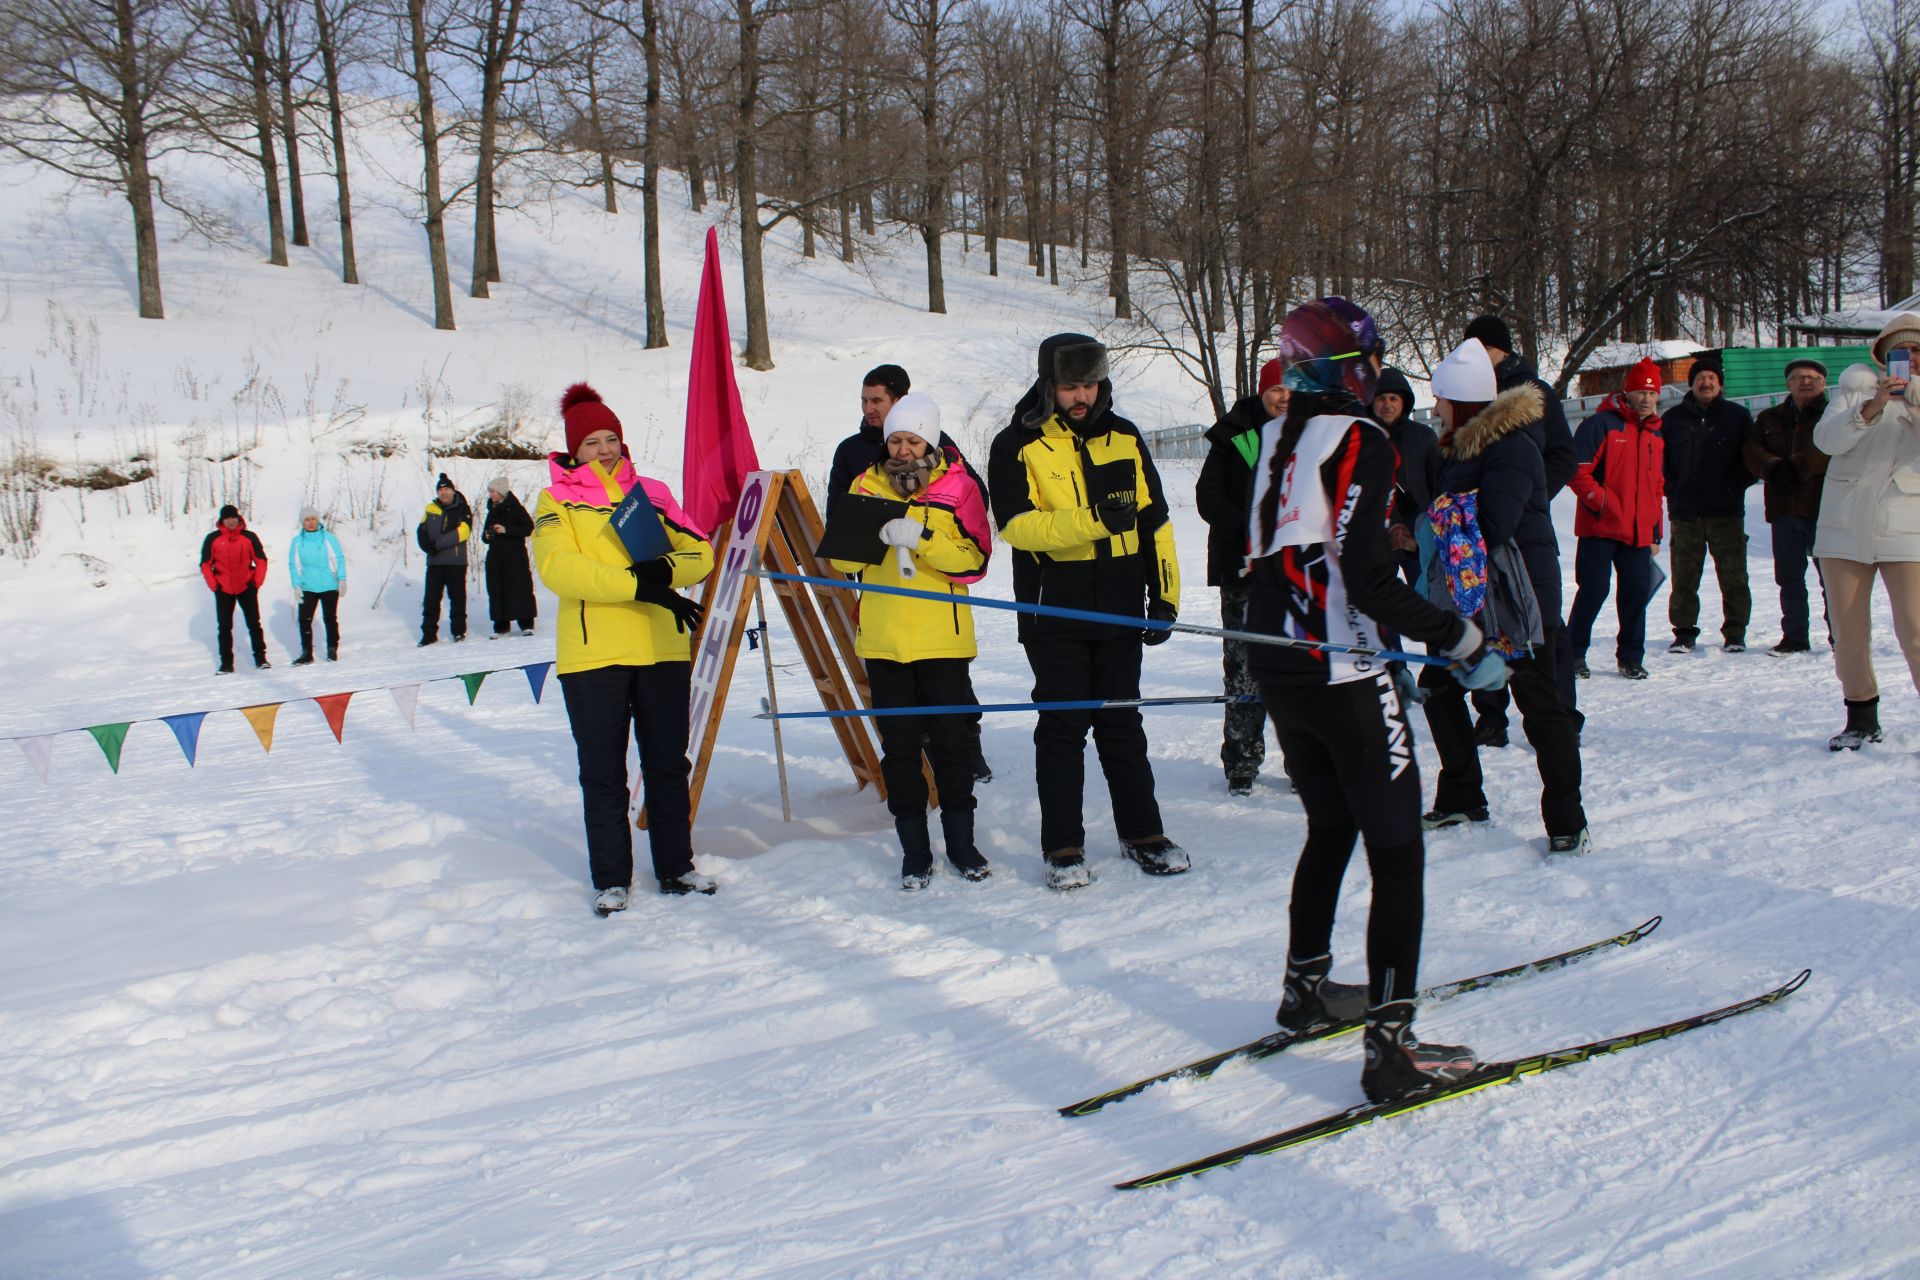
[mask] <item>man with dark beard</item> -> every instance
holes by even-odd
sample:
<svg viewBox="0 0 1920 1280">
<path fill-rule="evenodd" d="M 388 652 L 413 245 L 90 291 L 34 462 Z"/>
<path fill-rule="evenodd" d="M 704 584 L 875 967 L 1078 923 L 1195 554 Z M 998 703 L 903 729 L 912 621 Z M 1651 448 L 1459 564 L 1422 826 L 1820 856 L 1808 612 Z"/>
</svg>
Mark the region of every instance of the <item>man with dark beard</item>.
<svg viewBox="0 0 1920 1280">
<path fill-rule="evenodd" d="M 1106 348 L 1092 337 L 1069 333 L 1050 336 L 1039 346 L 1038 377 L 990 448 L 989 497 L 1001 538 L 1013 550 L 1015 599 L 1169 623 L 1177 617 L 1180 589 L 1172 527 L 1157 471 L 1134 424 L 1113 412 Z M 1040 712 L 1034 735 L 1041 816 L 1041 841 L 1050 889 L 1069 890 L 1091 883 L 1082 818 L 1085 740 L 1090 727 L 1109 790 L 1122 853 L 1152 876 L 1188 871 L 1188 854 L 1163 833 L 1142 719 L 1137 707 L 1106 707 L 1095 711 Z M 1143 644 L 1166 640 L 1170 632 L 1021 614 L 1017 631 L 1035 675 L 1035 701 L 1138 699 Z"/>
</svg>

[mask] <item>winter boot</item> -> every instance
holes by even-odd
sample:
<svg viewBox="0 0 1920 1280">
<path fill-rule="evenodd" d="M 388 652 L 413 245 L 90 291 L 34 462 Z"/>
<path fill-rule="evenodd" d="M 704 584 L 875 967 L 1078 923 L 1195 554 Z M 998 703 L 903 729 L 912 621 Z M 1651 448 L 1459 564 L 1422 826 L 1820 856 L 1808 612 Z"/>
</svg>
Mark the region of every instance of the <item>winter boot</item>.
<svg viewBox="0 0 1920 1280">
<path fill-rule="evenodd" d="M 1437 807 L 1421 815 L 1422 830 L 1437 830 L 1466 824 L 1483 825 L 1490 821 L 1490 810 L 1485 805 L 1458 810 L 1443 810 Z"/>
<path fill-rule="evenodd" d="M 1618 670 L 1620 675 L 1627 680 L 1640 681 L 1649 679 L 1649 674 L 1644 665 L 1637 663 L 1626 663 L 1619 663 Z"/>
<path fill-rule="evenodd" d="M 903 850 L 902 877 L 902 888 L 908 890 L 924 889 L 930 881 L 932 866 L 932 852 L 927 818 L 924 811 L 918 815 L 895 818 L 896 832 Z"/>
<path fill-rule="evenodd" d="M 1147 875 L 1166 876 L 1184 873 L 1190 869 L 1190 858 L 1185 850 L 1161 834 L 1135 841 L 1122 838 L 1121 845 L 1123 856 L 1135 862 Z"/>
<path fill-rule="evenodd" d="M 943 807 L 941 811 L 941 822 L 948 860 L 964 879 L 975 882 L 988 878 L 991 874 L 991 866 L 979 852 L 974 842 L 975 811 L 951 811 Z"/>
<path fill-rule="evenodd" d="M 1574 660 L 1574 674 L 1576 678 L 1583 679 L 1590 678 L 1591 672 L 1586 660 L 1582 657 Z"/>
<path fill-rule="evenodd" d="M 1396 1001 L 1366 1009 L 1362 1088 L 1369 1101 L 1376 1104 L 1389 1102 L 1424 1088 L 1458 1081 L 1479 1064 L 1466 1046 L 1422 1043 L 1414 1035 L 1412 1025 L 1414 1010 L 1413 1001 Z"/>
<path fill-rule="evenodd" d="M 1570 834 L 1551 835 L 1548 844 L 1548 853 L 1552 855 L 1580 856 L 1590 851 L 1591 843 L 1589 829 L 1584 826 L 1578 831 Z"/>
<path fill-rule="evenodd" d="M 1810 653 L 1811 649 L 1810 641 L 1804 639 L 1784 638 L 1768 650 L 1769 655 L 1779 657 Z"/>
<path fill-rule="evenodd" d="M 1678 655 L 1690 653 L 1695 649 L 1697 633 L 1677 633 L 1674 640 L 1666 649 L 1669 654 Z"/>
<path fill-rule="evenodd" d="M 973 746 L 971 768 L 975 783 L 990 783 L 993 779 L 993 772 L 989 762 L 985 759 L 981 743 L 976 736 Z"/>
<path fill-rule="evenodd" d="M 1045 858 L 1047 869 L 1046 883 L 1048 888 L 1059 891 L 1069 891 L 1085 887 L 1092 882 L 1093 876 L 1080 847 L 1068 847 L 1046 853 Z"/>
<path fill-rule="evenodd" d="M 311 651 L 303 651 L 298 657 L 294 659 L 291 665 L 296 666 L 303 666 L 312 665 L 315 660 Z"/>
<path fill-rule="evenodd" d="M 1474 730 L 1474 739 L 1477 747 L 1504 748 L 1510 744 L 1509 731 L 1506 722 L 1483 716 L 1476 724 Z"/>
<path fill-rule="evenodd" d="M 659 881 L 659 890 L 661 894 L 673 896 L 692 894 L 714 895 L 718 886 L 713 879 L 696 871 L 691 870 L 673 879 Z"/>
<path fill-rule="evenodd" d="M 1254 787 L 1256 775 L 1252 774 L 1230 774 L 1227 778 L 1227 791 L 1230 796 L 1239 797 L 1247 797 L 1252 795 Z"/>
<path fill-rule="evenodd" d="M 1367 1012 L 1367 989 L 1363 986 L 1330 981 L 1331 958 L 1329 954 L 1302 960 L 1289 955 L 1282 1000 L 1276 1015 L 1276 1022 L 1285 1029 L 1300 1031 L 1317 1026 L 1358 1021 Z"/>
<path fill-rule="evenodd" d="M 1862 701 L 1844 700 L 1847 711 L 1847 724 L 1843 731 L 1829 740 L 1829 751 L 1853 750 L 1858 751 L 1865 743 L 1878 743 L 1883 741 L 1883 734 L 1877 716 L 1879 697 Z"/>
<path fill-rule="evenodd" d="M 593 905 L 594 913 L 603 918 L 613 913 L 626 910 L 629 900 L 629 889 L 625 887 L 613 887 L 599 891 Z"/>
</svg>

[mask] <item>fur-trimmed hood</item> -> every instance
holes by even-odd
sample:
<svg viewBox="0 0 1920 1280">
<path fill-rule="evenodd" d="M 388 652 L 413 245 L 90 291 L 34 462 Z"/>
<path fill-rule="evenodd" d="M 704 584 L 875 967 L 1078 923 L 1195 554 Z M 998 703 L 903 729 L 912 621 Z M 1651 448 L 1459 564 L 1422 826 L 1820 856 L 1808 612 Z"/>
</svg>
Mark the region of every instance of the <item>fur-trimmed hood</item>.
<svg viewBox="0 0 1920 1280">
<path fill-rule="evenodd" d="M 1500 394 L 1468 422 L 1457 428 L 1442 443 L 1443 454 L 1468 460 L 1477 456 L 1498 440 L 1541 419 L 1546 412 L 1546 401 L 1539 389 L 1530 383 L 1522 383 Z"/>
</svg>

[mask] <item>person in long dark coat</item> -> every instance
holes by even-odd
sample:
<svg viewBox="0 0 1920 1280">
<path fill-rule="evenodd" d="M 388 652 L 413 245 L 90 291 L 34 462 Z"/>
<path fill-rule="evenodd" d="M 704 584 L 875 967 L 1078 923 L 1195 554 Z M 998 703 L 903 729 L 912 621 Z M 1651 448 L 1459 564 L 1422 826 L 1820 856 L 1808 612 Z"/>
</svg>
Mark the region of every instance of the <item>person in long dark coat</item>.
<svg viewBox="0 0 1920 1280">
<path fill-rule="evenodd" d="M 484 569 L 494 637 L 507 634 L 511 625 L 518 625 L 523 636 L 533 634 L 537 608 L 527 547 L 533 528 L 532 518 L 510 490 L 506 478 L 498 476 L 488 484 L 488 505 L 481 537 L 488 547 Z"/>
</svg>

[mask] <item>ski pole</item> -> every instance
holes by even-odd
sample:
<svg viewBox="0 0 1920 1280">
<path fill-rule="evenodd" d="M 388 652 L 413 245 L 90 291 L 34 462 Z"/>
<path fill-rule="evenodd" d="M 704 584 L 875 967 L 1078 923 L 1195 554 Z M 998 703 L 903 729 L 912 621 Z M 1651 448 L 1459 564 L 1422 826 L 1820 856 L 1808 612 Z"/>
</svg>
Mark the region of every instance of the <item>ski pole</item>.
<svg viewBox="0 0 1920 1280">
<path fill-rule="evenodd" d="M 1103 624 L 1137 630 L 1158 630 L 1200 635 L 1249 643 L 1310 650 L 1341 655 L 1445 667 L 1452 665 L 1451 658 L 1348 645 L 1149 618 L 1137 618 L 1095 611 L 1003 600 L 971 595 L 962 597 L 910 588 L 749 568 L 745 571 L 753 576 L 823 588 L 843 589 L 1003 610 Z"/>
<path fill-rule="evenodd" d="M 1036 711 L 1058 711 L 1260 702 L 1258 694 L 1232 695 L 1148 697 L 1129 699 L 1097 699 L 987 704 L 957 704 L 798 712 L 761 711 L 755 718 L 771 720 L 806 718 L 838 718 L 892 716 L 915 714 L 928 716 Z"/>
</svg>

